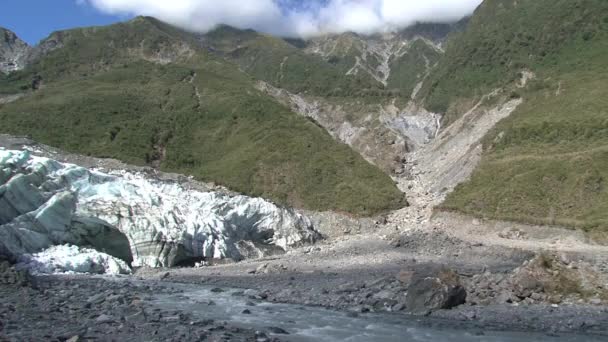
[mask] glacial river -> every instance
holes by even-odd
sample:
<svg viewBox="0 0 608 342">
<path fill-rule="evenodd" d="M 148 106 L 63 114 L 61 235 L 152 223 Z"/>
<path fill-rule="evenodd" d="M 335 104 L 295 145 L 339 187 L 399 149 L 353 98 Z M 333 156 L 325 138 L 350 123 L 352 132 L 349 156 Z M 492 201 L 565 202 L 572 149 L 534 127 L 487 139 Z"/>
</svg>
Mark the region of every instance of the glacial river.
<svg viewBox="0 0 608 342">
<path fill-rule="evenodd" d="M 287 331 L 290 335 L 272 335 L 287 341 L 324 341 L 328 342 L 341 341 L 363 342 L 378 341 L 396 342 L 415 341 L 451 342 L 470 341 L 577 341 L 602 341 L 601 337 L 567 335 L 551 336 L 540 333 L 521 332 L 487 331 L 477 328 L 471 329 L 464 327 L 460 330 L 452 324 L 442 324 L 451 328 L 437 327 L 441 324 L 428 324 L 428 319 L 425 325 L 417 318 L 400 315 L 372 313 L 351 317 L 346 313 L 322 308 L 299 305 L 255 302 L 256 306 L 248 306 L 249 299 L 243 296 L 234 295 L 240 290 L 228 290 L 220 293 L 212 292 L 210 288 L 188 285 L 176 285 L 177 288 L 184 290 L 182 294 L 160 295 L 153 299 L 153 303 L 164 309 L 173 309 L 191 313 L 199 320 L 211 319 L 218 321 L 225 321 L 232 325 L 264 331 L 271 327 L 278 327 Z M 244 310 L 249 310 L 252 314 L 243 314 Z"/>
</svg>

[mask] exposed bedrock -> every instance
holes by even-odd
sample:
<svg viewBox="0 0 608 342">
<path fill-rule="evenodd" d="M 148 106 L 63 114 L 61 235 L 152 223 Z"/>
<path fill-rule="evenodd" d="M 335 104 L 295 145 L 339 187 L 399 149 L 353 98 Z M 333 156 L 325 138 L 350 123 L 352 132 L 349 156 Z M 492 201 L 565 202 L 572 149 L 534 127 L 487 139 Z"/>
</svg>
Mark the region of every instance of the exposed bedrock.
<svg viewBox="0 0 608 342">
<path fill-rule="evenodd" d="M 138 266 L 166 267 L 213 259 L 240 259 L 281 253 L 291 247 L 313 242 L 320 237 L 308 218 L 290 209 L 279 207 L 263 199 L 183 189 L 178 183 L 158 181 L 140 174 L 123 171 L 115 174 L 108 174 L 40 157 L 33 157 L 26 151 L 0 151 L 0 254 L 16 261 L 21 255 L 35 253 L 56 245 L 68 244 L 90 247 Z"/>
</svg>

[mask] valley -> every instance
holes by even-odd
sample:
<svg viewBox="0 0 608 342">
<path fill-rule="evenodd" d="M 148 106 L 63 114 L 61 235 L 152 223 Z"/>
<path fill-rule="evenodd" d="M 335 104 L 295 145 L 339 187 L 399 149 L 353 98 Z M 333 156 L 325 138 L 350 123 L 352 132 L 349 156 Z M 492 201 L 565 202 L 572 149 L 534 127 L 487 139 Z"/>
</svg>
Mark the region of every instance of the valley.
<svg viewBox="0 0 608 342">
<path fill-rule="evenodd" d="M 121 295 L 117 281 L 142 293 L 115 303 L 101 301 L 100 308 L 72 307 L 68 313 L 85 312 L 89 318 L 61 332 L 61 339 L 104 339 L 90 320 L 145 313 L 141 322 L 159 329 L 165 323 L 180 331 L 185 339 L 268 341 L 310 340 L 311 335 L 330 341 L 348 337 L 340 327 L 349 319 L 391 331 L 423 332 L 424 340 L 440 340 L 453 333 L 464 341 L 487 335 L 488 340 L 517 340 L 519 334 L 534 334 L 536 340 L 604 340 L 608 335 L 606 320 L 608 309 L 608 98 L 607 94 L 608 4 L 601 0 L 485 0 L 471 16 L 451 23 L 415 23 L 403 29 L 366 35 L 353 32 L 325 34 L 309 38 L 286 38 L 221 24 L 205 34 L 184 30 L 151 17 L 139 17 L 114 25 L 58 31 L 31 47 L 6 28 L 0 34 L 0 172 L 0 280 L 8 299 L 24 291 L 51 306 L 67 291 L 82 299 L 82 288 L 108 288 Z M 0 301 L 0 339 L 38 338 L 50 328 L 42 325 L 30 336 L 14 328 L 20 318 L 7 300 Z M 162 340 L 170 337 L 144 330 L 123 318 L 102 322 L 115 336 L 146 336 L 145 340 Z M 380 341 L 390 340 L 377 329 L 359 331 Z M 298 322 L 298 311 L 308 311 L 311 320 Z M 285 315 L 278 326 L 271 320 L 282 311 Z M 206 307 L 220 305 L 215 318 Z M 19 304 L 30 310 L 33 302 Z M 38 283 L 49 284 L 40 292 Z"/>
</svg>

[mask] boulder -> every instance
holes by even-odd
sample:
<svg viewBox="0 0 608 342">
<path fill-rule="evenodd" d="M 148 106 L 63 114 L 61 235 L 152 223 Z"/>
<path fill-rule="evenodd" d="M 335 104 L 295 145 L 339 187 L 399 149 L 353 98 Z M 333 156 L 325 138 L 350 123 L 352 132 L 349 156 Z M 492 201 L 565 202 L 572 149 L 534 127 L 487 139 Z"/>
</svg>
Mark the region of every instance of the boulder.
<svg viewBox="0 0 608 342">
<path fill-rule="evenodd" d="M 281 328 L 277 327 L 267 327 L 268 331 L 273 334 L 285 335 L 289 335 L 289 332 Z"/>
<path fill-rule="evenodd" d="M 452 270 L 442 266 L 430 265 L 426 265 L 414 271 L 408 290 L 406 298 L 406 306 L 409 311 L 416 314 L 423 314 L 442 309 L 449 309 L 465 303 L 466 299 L 466 291 L 460 281 L 458 274 Z"/>
<path fill-rule="evenodd" d="M 30 275 L 26 272 L 22 270 L 18 270 L 9 262 L 5 260 L 0 260 L 0 285 L 10 285 L 25 286 L 29 286 L 32 279 Z"/>
<path fill-rule="evenodd" d="M 518 298 L 524 299 L 530 297 L 535 293 L 539 293 L 544 291 L 544 287 L 540 279 L 539 275 L 527 269 L 524 269 L 517 272 L 513 275 L 511 280 L 513 288 L 513 292 Z"/>
</svg>

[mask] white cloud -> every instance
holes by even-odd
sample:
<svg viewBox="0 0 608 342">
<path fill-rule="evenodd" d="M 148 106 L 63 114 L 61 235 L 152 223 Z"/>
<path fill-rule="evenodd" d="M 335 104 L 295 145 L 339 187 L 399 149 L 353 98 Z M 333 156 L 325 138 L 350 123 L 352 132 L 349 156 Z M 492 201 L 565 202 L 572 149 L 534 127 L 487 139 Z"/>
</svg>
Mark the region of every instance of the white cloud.
<svg viewBox="0 0 608 342">
<path fill-rule="evenodd" d="M 367 34 L 403 28 L 419 21 L 426 22 L 453 22 L 471 13 L 483 0 L 280 0 L 284 3 L 295 3 L 299 6 L 280 6 L 276 0 L 87 0 L 93 6 L 106 13 L 140 15 L 152 16 L 183 28 L 201 32 L 205 32 L 220 24 L 225 24 L 244 29 L 248 28 L 283 36 L 311 36 L 329 32 L 334 33 L 349 31 Z M 306 2 L 313 6 L 302 6 Z"/>
</svg>

